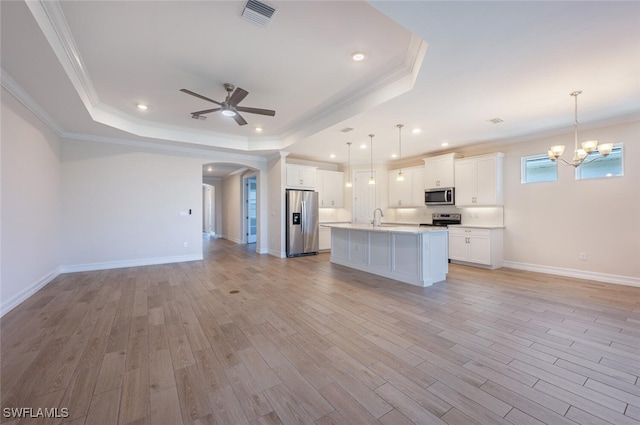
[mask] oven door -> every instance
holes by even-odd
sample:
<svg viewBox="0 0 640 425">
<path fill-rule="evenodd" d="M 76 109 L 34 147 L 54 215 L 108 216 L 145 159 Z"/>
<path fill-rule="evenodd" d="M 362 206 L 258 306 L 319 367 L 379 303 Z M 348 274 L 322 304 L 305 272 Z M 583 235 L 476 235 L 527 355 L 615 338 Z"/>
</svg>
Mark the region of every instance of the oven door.
<svg viewBox="0 0 640 425">
<path fill-rule="evenodd" d="M 454 188 L 444 188 L 442 189 L 433 189 L 425 190 L 425 205 L 455 205 L 455 193 Z"/>
</svg>

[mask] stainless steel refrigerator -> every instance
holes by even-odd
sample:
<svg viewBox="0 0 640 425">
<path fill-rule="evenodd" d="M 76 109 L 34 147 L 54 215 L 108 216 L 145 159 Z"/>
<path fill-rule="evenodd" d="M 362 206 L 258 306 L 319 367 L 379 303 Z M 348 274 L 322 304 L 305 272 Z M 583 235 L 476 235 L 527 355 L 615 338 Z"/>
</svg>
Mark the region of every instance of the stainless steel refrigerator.
<svg viewBox="0 0 640 425">
<path fill-rule="evenodd" d="M 287 257 L 316 254 L 319 249 L 319 236 L 318 193 L 313 191 L 286 189 L 286 253 Z"/>
</svg>

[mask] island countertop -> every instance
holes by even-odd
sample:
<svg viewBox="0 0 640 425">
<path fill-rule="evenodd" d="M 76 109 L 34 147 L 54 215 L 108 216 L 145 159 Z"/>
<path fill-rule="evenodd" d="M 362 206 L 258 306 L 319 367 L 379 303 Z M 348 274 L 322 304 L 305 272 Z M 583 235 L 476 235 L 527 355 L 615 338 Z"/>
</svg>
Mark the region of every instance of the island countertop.
<svg viewBox="0 0 640 425">
<path fill-rule="evenodd" d="M 375 232 L 399 233 L 419 234 L 433 232 L 446 232 L 448 231 L 446 227 L 401 225 L 387 225 L 383 224 L 380 226 L 374 226 L 370 224 L 335 223 L 327 223 L 322 226 L 337 228 Z"/>
</svg>

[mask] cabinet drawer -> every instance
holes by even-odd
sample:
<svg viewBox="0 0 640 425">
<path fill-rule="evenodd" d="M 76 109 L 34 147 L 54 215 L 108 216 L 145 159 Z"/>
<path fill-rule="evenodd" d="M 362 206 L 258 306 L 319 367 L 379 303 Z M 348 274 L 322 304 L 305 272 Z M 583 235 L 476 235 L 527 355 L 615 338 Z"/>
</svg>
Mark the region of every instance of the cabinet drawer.
<svg viewBox="0 0 640 425">
<path fill-rule="evenodd" d="M 469 236 L 481 236 L 488 237 L 492 234 L 490 229 L 466 228 L 467 227 L 449 227 L 448 229 L 450 234 L 463 234 Z"/>
</svg>

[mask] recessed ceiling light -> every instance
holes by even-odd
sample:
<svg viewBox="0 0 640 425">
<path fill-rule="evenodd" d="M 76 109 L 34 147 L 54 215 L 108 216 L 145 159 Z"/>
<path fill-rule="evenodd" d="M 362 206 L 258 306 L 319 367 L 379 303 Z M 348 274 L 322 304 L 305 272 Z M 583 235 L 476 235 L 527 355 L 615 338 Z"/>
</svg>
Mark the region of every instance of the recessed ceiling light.
<svg viewBox="0 0 640 425">
<path fill-rule="evenodd" d="M 264 130 L 260 127 L 256 127 L 255 130 L 257 133 L 260 133 Z"/>
<path fill-rule="evenodd" d="M 213 170 L 213 168 L 212 167 L 208 167 L 207 170 L 208 172 L 212 172 Z"/>
<path fill-rule="evenodd" d="M 360 147 L 362 149 L 366 149 L 367 147 L 367 145 L 365 144 L 361 144 Z"/>
<path fill-rule="evenodd" d="M 337 156 L 334 154 L 330 154 L 330 158 L 334 158 Z"/>
<path fill-rule="evenodd" d="M 413 134 L 419 134 L 421 131 L 421 129 L 419 128 L 414 128 L 412 131 Z"/>
<path fill-rule="evenodd" d="M 148 108 L 148 106 L 143 104 L 138 104 L 137 107 L 138 109 L 143 110 L 147 110 Z"/>
<path fill-rule="evenodd" d="M 360 52 L 354 52 L 352 55 L 352 59 L 355 61 L 361 61 L 365 59 L 365 57 L 364 53 Z"/>
<path fill-rule="evenodd" d="M 442 145 L 440 146 L 445 147 L 449 145 L 448 142 L 444 142 L 440 144 Z"/>
</svg>

